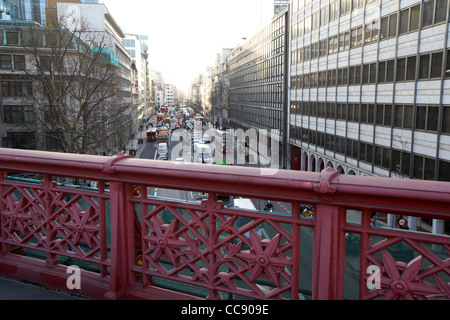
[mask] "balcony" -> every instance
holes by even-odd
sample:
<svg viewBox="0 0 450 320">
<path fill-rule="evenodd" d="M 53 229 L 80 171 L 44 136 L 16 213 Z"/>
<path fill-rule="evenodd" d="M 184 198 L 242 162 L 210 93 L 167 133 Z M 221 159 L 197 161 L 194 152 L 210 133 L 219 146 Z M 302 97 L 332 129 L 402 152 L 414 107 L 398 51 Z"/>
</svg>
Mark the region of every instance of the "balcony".
<svg viewBox="0 0 450 320">
<path fill-rule="evenodd" d="M 450 236 L 414 231 L 372 224 L 370 216 L 374 212 L 427 219 L 450 220 L 450 183 L 339 175 L 331 167 L 316 173 L 240 167 L 183 163 L 137 159 L 119 154 L 111 158 L 105 157 L 8 149 L 0 149 L 0 276 L 27 281 L 94 299 L 302 299 L 361 299 L 450 299 Z M 267 212 L 229 206 L 225 200 L 235 198 L 270 200 L 284 203 L 289 212 Z M 80 268 L 81 289 L 70 290 L 67 285 L 69 266 Z M 189 201 L 167 196 L 155 196 L 155 188 L 171 194 L 204 193 L 204 199 Z M 312 216 L 301 214 L 302 204 L 311 204 L 315 208 Z M 75 182 L 82 182 L 91 186 L 79 187 Z"/>
</svg>

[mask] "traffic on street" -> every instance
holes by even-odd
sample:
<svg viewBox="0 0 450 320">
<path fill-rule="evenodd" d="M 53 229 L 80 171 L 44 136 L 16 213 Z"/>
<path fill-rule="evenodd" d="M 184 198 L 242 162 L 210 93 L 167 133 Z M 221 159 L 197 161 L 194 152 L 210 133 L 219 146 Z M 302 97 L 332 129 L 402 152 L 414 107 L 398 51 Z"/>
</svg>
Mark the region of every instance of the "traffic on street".
<svg viewBox="0 0 450 320">
<path fill-rule="evenodd" d="M 251 166 L 247 160 L 244 164 L 238 164 L 236 148 L 232 148 L 234 144 L 232 137 L 228 136 L 227 130 L 223 128 L 215 128 L 199 114 L 195 114 L 191 108 L 164 106 L 148 119 L 146 125 L 147 131 L 145 144 L 139 156 L 140 158 L 158 160 L 183 162 L 200 163 L 207 165 L 240 165 Z M 240 206 L 245 203 L 245 209 L 259 211 L 267 211 L 290 215 L 291 209 L 291 204 L 263 199 L 251 199 L 251 203 L 241 201 Z M 148 192 L 150 196 L 196 202 L 205 199 L 207 195 L 192 191 L 170 190 L 159 188 L 149 188 Z M 230 207 L 237 207 L 238 200 L 231 196 L 225 199 L 226 205 Z M 248 161 L 248 151 L 246 151 L 246 158 Z M 270 202 L 270 209 L 266 206 Z"/>
</svg>

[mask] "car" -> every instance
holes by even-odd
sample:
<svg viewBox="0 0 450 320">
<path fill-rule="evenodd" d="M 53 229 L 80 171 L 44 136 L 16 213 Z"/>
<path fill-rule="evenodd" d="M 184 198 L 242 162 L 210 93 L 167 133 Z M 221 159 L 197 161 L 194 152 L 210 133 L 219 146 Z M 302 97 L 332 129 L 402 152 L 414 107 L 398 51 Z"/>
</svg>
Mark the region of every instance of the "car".
<svg viewBox="0 0 450 320">
<path fill-rule="evenodd" d="M 168 127 L 166 126 L 160 126 L 158 129 L 158 139 L 167 139 L 168 137 Z"/>
<path fill-rule="evenodd" d="M 159 160 L 168 160 L 168 148 L 167 143 L 159 143 L 157 149 L 157 155 Z"/>
</svg>

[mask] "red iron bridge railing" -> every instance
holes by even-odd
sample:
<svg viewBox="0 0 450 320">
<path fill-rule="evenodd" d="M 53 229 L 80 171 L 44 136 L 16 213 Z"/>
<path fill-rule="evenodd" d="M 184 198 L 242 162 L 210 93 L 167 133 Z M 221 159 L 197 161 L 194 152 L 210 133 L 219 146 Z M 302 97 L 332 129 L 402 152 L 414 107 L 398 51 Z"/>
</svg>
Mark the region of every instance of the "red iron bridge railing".
<svg viewBox="0 0 450 320">
<path fill-rule="evenodd" d="M 94 156 L 8 149 L 0 149 L 0 276 L 26 281 L 94 299 L 333 299 L 450 299 L 450 239 L 448 235 L 407 230 L 386 224 L 374 223 L 373 216 L 376 211 L 381 216 L 418 218 L 428 221 L 450 221 L 450 183 L 340 175 L 330 167 L 319 173 L 135 159 L 121 154 L 111 157 Z M 233 198 L 264 202 L 268 200 L 282 204 L 285 210 L 271 212 L 234 206 Z M 68 286 L 71 275 L 78 275 L 79 287 Z M 305 204 L 312 205 L 312 215 L 301 213 Z M 204 196 L 194 201 L 188 196 L 196 194 Z"/>
</svg>

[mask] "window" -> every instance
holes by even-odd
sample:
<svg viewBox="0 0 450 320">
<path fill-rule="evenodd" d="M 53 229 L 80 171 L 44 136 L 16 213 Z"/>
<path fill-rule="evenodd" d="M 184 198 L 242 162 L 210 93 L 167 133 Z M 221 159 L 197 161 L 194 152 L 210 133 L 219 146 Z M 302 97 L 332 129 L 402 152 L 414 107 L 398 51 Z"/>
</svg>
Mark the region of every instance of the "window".
<svg viewBox="0 0 450 320">
<path fill-rule="evenodd" d="M 450 106 L 444 106 L 443 109 L 443 117 L 442 132 L 448 134 L 450 134 Z"/>
<path fill-rule="evenodd" d="M 443 53 L 441 52 L 430 53 L 420 55 L 419 78 L 419 79 L 438 78 L 442 77 L 442 63 Z"/>
<path fill-rule="evenodd" d="M 376 77 L 376 63 L 371 63 L 373 64 L 369 64 L 363 65 L 363 84 L 371 84 L 375 83 Z"/>
<path fill-rule="evenodd" d="M 344 50 L 349 50 L 350 46 L 350 32 L 346 32 L 345 34 L 344 32 Z"/>
<path fill-rule="evenodd" d="M 437 53 L 432 53 L 431 70 L 430 78 L 440 78 L 442 74 L 442 65 L 443 53 L 441 52 L 435 52 Z"/>
<path fill-rule="evenodd" d="M 330 10 L 329 8 L 330 14 L 330 19 L 328 20 L 332 21 L 338 18 L 339 16 L 339 7 L 340 3 L 339 0 L 337 0 L 330 4 Z"/>
<path fill-rule="evenodd" d="M 341 16 L 347 13 L 351 10 L 351 0 L 340 0 L 340 14 Z"/>
<path fill-rule="evenodd" d="M 438 122 L 439 108 L 436 106 L 417 106 L 416 127 L 416 129 L 421 130 L 437 132 Z"/>
<path fill-rule="evenodd" d="M 8 148 L 17 148 L 22 149 L 35 150 L 36 148 L 36 140 L 35 133 L 31 132 L 8 132 L 6 137 L 2 138 L 2 143 L 3 147 Z"/>
<path fill-rule="evenodd" d="M 405 81 L 406 63 L 406 58 L 400 58 L 402 59 L 397 59 L 397 81 Z"/>
<path fill-rule="evenodd" d="M 416 57 L 414 56 L 412 56 L 407 58 L 407 63 L 406 76 L 406 80 L 415 80 L 416 59 Z"/>
<path fill-rule="evenodd" d="M 450 181 L 450 162 L 440 160 L 439 163 L 439 178 L 438 176 L 439 181 Z"/>
<path fill-rule="evenodd" d="M 393 149 L 392 162 L 392 169 L 395 173 L 404 175 L 409 177 L 410 175 L 410 153 L 404 151 L 394 150 Z"/>
<path fill-rule="evenodd" d="M 6 43 L 4 44 L 9 45 L 18 45 L 20 44 L 19 39 L 19 32 L 5 32 L 6 36 L 5 37 Z"/>
<path fill-rule="evenodd" d="M 336 36 L 329 38 L 328 43 L 328 54 L 330 54 L 337 53 L 338 47 L 338 37 L 336 34 Z"/>
<path fill-rule="evenodd" d="M 32 96 L 32 82 L 28 81 L 2 81 L 2 95 L 5 97 L 28 97 Z"/>
<path fill-rule="evenodd" d="M 423 3 L 422 20 L 423 18 L 422 25 L 424 27 L 429 26 L 433 24 L 434 6 L 434 0 L 424 0 Z"/>
<path fill-rule="evenodd" d="M 374 105 L 372 104 L 363 104 L 361 110 L 362 110 L 361 115 L 361 122 L 363 123 L 374 124 Z"/>
<path fill-rule="evenodd" d="M 25 70 L 25 56 L 21 55 L 15 55 L 14 57 L 13 55 L 14 69 L 17 70 Z"/>
<path fill-rule="evenodd" d="M 434 180 L 435 166 L 436 161 L 433 159 L 425 157 L 419 155 L 415 155 L 414 158 L 414 166 L 413 177 L 419 179 L 430 180 Z"/>
<path fill-rule="evenodd" d="M 408 8 L 403 10 L 400 13 L 400 26 L 399 33 L 400 35 L 408 32 L 409 30 L 409 21 L 410 9 Z"/>
<path fill-rule="evenodd" d="M 389 169 L 390 163 L 390 149 L 388 148 L 383 147 L 379 146 L 375 146 L 375 165 L 382 167 L 386 168 L 384 169 Z"/>
<path fill-rule="evenodd" d="M 351 30 L 351 34 L 350 45 L 351 48 L 355 48 L 360 46 L 362 45 L 363 37 L 363 27 L 361 26 Z"/>
<path fill-rule="evenodd" d="M 362 142 L 360 142 L 360 146 L 359 151 L 360 149 L 360 155 L 359 157 L 361 161 L 369 163 L 372 163 L 373 146 L 370 144 Z"/>
<path fill-rule="evenodd" d="M 328 70 L 327 85 L 328 86 L 336 86 L 337 82 L 337 70 Z"/>
<path fill-rule="evenodd" d="M 381 34 L 380 36 L 382 40 L 388 38 L 388 28 L 389 18 L 387 17 L 383 17 L 381 20 Z"/>
<path fill-rule="evenodd" d="M 377 118 L 376 122 L 378 125 L 391 126 L 392 122 L 392 105 L 377 105 Z"/>
<path fill-rule="evenodd" d="M 435 20 L 435 24 L 445 21 L 447 9 L 447 0 L 436 0 L 436 9 Z"/>
<path fill-rule="evenodd" d="M 11 55 L 0 55 L 0 68 L 3 69 L 12 69 L 12 64 Z"/>
<path fill-rule="evenodd" d="M 389 33 L 388 37 L 395 37 L 397 33 L 397 13 L 396 13 L 389 16 Z"/>
<path fill-rule="evenodd" d="M 381 27 L 380 38 L 381 40 L 396 36 L 397 22 L 397 13 L 381 18 Z"/>
<path fill-rule="evenodd" d="M 349 68 L 349 84 L 352 85 L 360 85 L 361 83 L 361 66 L 354 66 Z"/>
<path fill-rule="evenodd" d="M 376 82 L 376 63 L 371 63 L 373 64 L 370 64 L 369 82 L 371 84 L 377 83 Z"/>
<path fill-rule="evenodd" d="M 386 82 L 386 61 L 383 61 L 378 63 L 378 81 L 379 83 L 383 83 Z"/>
<path fill-rule="evenodd" d="M 325 7 L 321 9 L 320 20 L 320 24 L 321 26 L 326 25 L 329 21 L 329 8 L 330 7 L 326 6 Z"/>
<path fill-rule="evenodd" d="M 393 82 L 394 76 L 394 68 L 395 60 L 388 60 L 390 61 L 386 61 L 386 68 L 385 75 L 386 73 L 385 82 Z"/>
<path fill-rule="evenodd" d="M 395 105 L 395 109 L 394 126 L 401 128 L 408 128 L 408 129 L 412 128 L 413 109 L 411 105 Z"/>
<path fill-rule="evenodd" d="M 328 51 L 328 39 L 325 39 L 320 41 L 319 48 L 320 53 L 319 56 L 322 57 L 326 56 Z"/>
<path fill-rule="evenodd" d="M 409 31 L 414 31 L 418 30 L 419 25 L 420 9 L 420 4 L 417 5 L 411 8 L 410 14 Z"/>
<path fill-rule="evenodd" d="M 429 54 L 425 54 L 420 56 L 419 75 L 419 79 L 424 79 L 428 78 L 429 74 L 430 56 Z"/>
<path fill-rule="evenodd" d="M 33 106 L 5 106 L 7 105 L 3 106 L 4 117 L 4 121 L 7 123 L 14 123 L 18 124 L 23 123 L 29 123 L 34 121 L 34 119 Z"/>
</svg>

